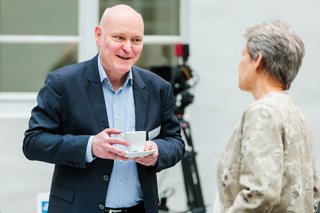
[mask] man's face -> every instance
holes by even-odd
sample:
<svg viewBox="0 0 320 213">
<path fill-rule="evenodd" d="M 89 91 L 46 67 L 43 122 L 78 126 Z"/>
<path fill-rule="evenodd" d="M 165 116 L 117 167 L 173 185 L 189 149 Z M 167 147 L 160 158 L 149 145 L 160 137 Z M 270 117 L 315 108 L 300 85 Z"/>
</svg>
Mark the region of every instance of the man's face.
<svg viewBox="0 0 320 213">
<path fill-rule="evenodd" d="M 96 27 L 96 42 L 99 48 L 101 57 L 101 61 L 102 65 L 106 71 L 118 75 L 122 75 L 128 72 L 131 67 L 136 63 L 140 56 L 143 46 L 143 39 L 144 27 L 142 19 L 139 17 L 129 17 L 125 15 L 121 15 L 117 16 L 113 16 L 107 19 L 103 25 Z"/>
</svg>

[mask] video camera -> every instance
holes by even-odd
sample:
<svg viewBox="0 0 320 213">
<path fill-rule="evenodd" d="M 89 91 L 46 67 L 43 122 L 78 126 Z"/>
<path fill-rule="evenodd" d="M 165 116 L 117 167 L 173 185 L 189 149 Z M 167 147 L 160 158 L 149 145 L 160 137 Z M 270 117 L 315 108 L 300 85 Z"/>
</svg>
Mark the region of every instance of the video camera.
<svg viewBox="0 0 320 213">
<path fill-rule="evenodd" d="M 197 83 L 196 79 L 193 79 L 194 75 L 193 71 L 187 63 L 189 55 L 189 45 L 185 44 L 177 44 L 176 47 L 176 55 L 181 59 L 182 59 L 180 64 L 176 66 L 171 66 L 167 65 L 150 67 L 150 71 L 158 75 L 167 81 L 172 85 L 175 99 L 174 113 L 179 117 L 183 117 L 184 113 L 186 107 L 193 102 L 194 96 L 191 90 Z"/>
</svg>

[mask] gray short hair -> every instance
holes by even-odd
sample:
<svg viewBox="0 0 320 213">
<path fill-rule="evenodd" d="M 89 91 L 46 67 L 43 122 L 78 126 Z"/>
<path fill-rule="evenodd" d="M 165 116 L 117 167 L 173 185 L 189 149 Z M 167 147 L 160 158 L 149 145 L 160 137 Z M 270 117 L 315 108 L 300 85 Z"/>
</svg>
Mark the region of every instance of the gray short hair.
<svg viewBox="0 0 320 213">
<path fill-rule="evenodd" d="M 281 83 L 286 90 L 289 89 L 292 82 L 296 76 L 302 63 L 303 56 L 305 51 L 303 42 L 290 26 L 283 22 L 278 20 L 274 20 L 272 21 L 263 23 L 259 25 L 254 26 L 248 29 L 245 35 L 246 42 L 247 48 L 251 58 L 255 60 L 261 52 L 262 58 L 263 66 L 271 76 Z"/>
</svg>

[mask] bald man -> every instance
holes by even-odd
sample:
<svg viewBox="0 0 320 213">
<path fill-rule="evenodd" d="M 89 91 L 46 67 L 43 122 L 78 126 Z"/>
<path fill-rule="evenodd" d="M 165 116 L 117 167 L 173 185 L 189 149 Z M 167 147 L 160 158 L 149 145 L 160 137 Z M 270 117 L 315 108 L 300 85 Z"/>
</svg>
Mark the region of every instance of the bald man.
<svg viewBox="0 0 320 213">
<path fill-rule="evenodd" d="M 28 159 L 51 163 L 55 165 L 50 194 L 49 205 L 49 213 L 60 213 L 145 212 L 152 213 L 158 212 L 158 194 L 156 173 L 173 166 L 180 161 L 183 156 L 185 149 L 180 133 L 180 126 L 173 112 L 174 99 L 171 85 L 155 74 L 134 65 L 139 58 L 143 47 L 144 25 L 141 15 L 132 8 L 126 5 L 117 5 L 105 10 L 99 25 L 95 27 L 95 40 L 100 52 L 90 60 L 58 69 L 48 75 L 44 85 L 37 96 L 37 105 L 33 108 L 28 128 L 25 133 L 23 145 L 23 152 Z M 153 154 L 143 157 L 125 157 L 130 143 L 116 136 L 122 132 L 139 130 L 147 131 L 144 151 L 154 150 Z"/>
</svg>

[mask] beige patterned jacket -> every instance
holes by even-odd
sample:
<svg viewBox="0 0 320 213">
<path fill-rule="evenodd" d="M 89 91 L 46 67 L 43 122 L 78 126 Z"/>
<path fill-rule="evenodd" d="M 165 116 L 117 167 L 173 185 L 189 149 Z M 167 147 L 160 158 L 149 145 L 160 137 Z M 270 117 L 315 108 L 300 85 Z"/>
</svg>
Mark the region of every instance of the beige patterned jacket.
<svg viewBox="0 0 320 213">
<path fill-rule="evenodd" d="M 243 114 L 240 125 L 235 131 L 229 141 L 218 165 L 217 176 L 220 205 L 223 213 L 310 213 L 314 212 L 315 205 L 320 199 L 320 191 L 313 151 L 312 133 L 305 119 L 300 110 L 287 93 L 270 93 L 262 99 L 256 101 L 249 106 Z"/>
</svg>

